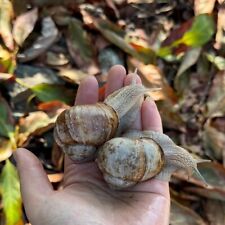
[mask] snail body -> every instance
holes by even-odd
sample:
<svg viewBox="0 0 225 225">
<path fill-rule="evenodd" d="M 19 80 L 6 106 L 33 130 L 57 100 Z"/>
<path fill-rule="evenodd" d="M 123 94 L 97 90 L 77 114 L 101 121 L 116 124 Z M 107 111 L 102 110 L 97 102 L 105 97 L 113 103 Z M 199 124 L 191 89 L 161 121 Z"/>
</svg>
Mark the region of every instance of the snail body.
<svg viewBox="0 0 225 225">
<path fill-rule="evenodd" d="M 144 94 L 148 90 L 141 85 L 134 84 L 134 85 L 127 86 L 122 88 L 108 96 L 103 103 L 98 103 L 94 105 L 78 105 L 64 111 L 59 115 L 56 121 L 54 132 L 55 141 L 63 150 L 67 154 L 76 162 L 80 163 L 93 160 L 98 147 L 100 146 L 108 140 L 126 130 L 134 121 L 138 112 L 141 101 Z"/>
<path fill-rule="evenodd" d="M 99 149 L 96 161 L 102 173 L 105 180 L 111 187 L 119 189 L 126 188 L 147 180 L 153 177 L 155 177 L 160 180 L 169 181 L 172 173 L 178 169 L 183 169 L 187 170 L 189 175 L 190 175 L 194 172 L 200 179 L 204 181 L 204 179 L 199 172 L 197 168 L 197 163 L 207 161 L 205 160 L 196 160 L 184 149 L 178 146 L 166 135 L 159 132 L 151 131 L 131 131 L 124 134 L 124 137 L 118 138 L 114 138 L 108 141 Z"/>
</svg>

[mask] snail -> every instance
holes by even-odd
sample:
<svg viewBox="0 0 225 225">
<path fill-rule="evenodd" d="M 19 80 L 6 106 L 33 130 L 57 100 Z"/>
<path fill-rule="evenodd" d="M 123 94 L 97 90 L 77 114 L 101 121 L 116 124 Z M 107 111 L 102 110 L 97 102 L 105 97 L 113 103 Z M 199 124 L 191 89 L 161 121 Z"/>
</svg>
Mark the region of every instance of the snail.
<svg viewBox="0 0 225 225">
<path fill-rule="evenodd" d="M 64 111 L 59 115 L 56 121 L 54 132 L 54 137 L 56 142 L 69 157 L 77 163 L 83 163 L 94 159 L 97 148 L 113 137 L 128 129 L 132 123 L 133 123 L 140 108 L 141 101 L 145 93 L 150 90 L 141 85 L 134 82 L 132 84 L 124 87 L 114 92 L 106 98 L 104 102 L 93 105 L 78 105 Z"/>
<path fill-rule="evenodd" d="M 153 177 L 155 177 L 160 180 L 169 181 L 172 173 L 178 169 L 186 169 L 189 176 L 193 173 L 207 185 L 197 168 L 197 163 L 206 162 L 210 160 L 198 159 L 200 160 L 195 159 L 184 149 L 178 146 L 166 135 L 162 133 L 154 131 L 134 131 L 134 130 L 126 133 L 121 137 L 114 138 L 108 141 L 99 149 L 96 161 L 102 173 L 105 180 L 112 188 L 121 189 L 130 187 L 140 182 L 145 181 Z"/>
</svg>

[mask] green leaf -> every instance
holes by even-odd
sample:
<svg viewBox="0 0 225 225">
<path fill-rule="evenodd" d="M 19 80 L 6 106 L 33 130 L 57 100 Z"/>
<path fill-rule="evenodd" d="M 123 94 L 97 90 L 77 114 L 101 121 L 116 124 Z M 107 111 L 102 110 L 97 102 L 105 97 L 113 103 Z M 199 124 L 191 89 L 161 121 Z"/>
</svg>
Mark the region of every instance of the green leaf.
<svg viewBox="0 0 225 225">
<path fill-rule="evenodd" d="M 13 73 L 14 71 L 16 62 L 14 58 L 14 53 L 12 53 L 8 51 L 5 49 L 0 45 L 0 72 L 4 72 Z"/>
<path fill-rule="evenodd" d="M 21 225 L 23 224 L 22 219 L 22 203 L 20 191 L 19 180 L 18 175 L 16 169 L 12 163 L 8 160 L 7 160 L 5 165 L 2 171 L 0 179 L 1 194 L 2 196 L 3 210 L 5 215 L 6 221 L 6 225 Z"/>
<path fill-rule="evenodd" d="M 167 57 L 176 52 L 183 52 L 188 50 L 189 48 L 187 47 L 200 47 L 207 43 L 212 37 L 215 31 L 215 25 L 213 19 L 210 15 L 205 14 L 201 14 L 201 15 L 195 17 L 193 20 L 191 27 L 186 30 L 187 31 L 183 33 L 183 35 L 178 38 L 176 33 L 172 32 L 168 39 L 173 39 L 172 44 L 171 42 L 167 45 L 163 47 L 162 47 L 158 50 L 157 55 L 161 57 Z M 177 32 L 183 32 L 181 31 L 187 28 L 187 22 L 183 24 L 182 24 L 180 28 L 177 29 Z"/>
<path fill-rule="evenodd" d="M 215 25 L 212 17 L 206 14 L 201 14 L 195 18 L 191 28 L 186 32 L 180 41 L 180 42 L 193 47 L 198 47 L 203 45 L 209 41 L 212 37 L 215 31 Z"/>
<path fill-rule="evenodd" d="M 76 53 L 77 54 L 79 54 L 82 59 L 86 61 L 90 61 L 92 60 L 93 52 L 92 46 L 89 38 L 87 32 L 83 29 L 82 24 L 79 20 L 73 19 L 71 19 L 69 23 L 68 29 L 69 39 L 71 41 L 71 45 Z"/>
<path fill-rule="evenodd" d="M 46 102 L 56 100 L 58 100 L 68 104 L 71 103 L 71 97 L 70 97 L 67 89 L 63 86 L 51 84 L 42 83 L 34 86 L 30 88 L 33 92 L 41 101 Z"/>
<path fill-rule="evenodd" d="M 14 142 L 13 139 L 14 133 L 14 129 L 13 122 L 11 116 L 12 113 L 7 103 L 4 99 L 4 98 L 0 96 L 0 135 L 7 137 L 11 139 L 12 137 L 12 142 Z"/>
<path fill-rule="evenodd" d="M 212 53 L 205 53 L 207 59 L 212 63 L 220 70 L 225 70 L 225 58 L 220 56 L 216 56 Z"/>
</svg>

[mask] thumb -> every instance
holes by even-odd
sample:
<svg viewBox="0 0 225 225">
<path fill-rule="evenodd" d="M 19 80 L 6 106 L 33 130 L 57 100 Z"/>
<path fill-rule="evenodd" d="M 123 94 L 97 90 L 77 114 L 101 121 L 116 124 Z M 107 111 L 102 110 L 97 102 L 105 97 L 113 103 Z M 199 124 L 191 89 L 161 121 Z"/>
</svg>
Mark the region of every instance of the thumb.
<svg viewBox="0 0 225 225">
<path fill-rule="evenodd" d="M 51 183 L 50 183 L 46 174 L 40 162 L 36 156 L 28 150 L 20 148 L 15 151 L 14 156 L 17 163 L 17 167 L 20 179 L 21 191 L 24 204 L 26 212 L 29 218 L 31 218 L 35 216 L 34 214 L 41 205 L 46 198 L 50 194 L 54 191 L 53 190 Z"/>
</svg>

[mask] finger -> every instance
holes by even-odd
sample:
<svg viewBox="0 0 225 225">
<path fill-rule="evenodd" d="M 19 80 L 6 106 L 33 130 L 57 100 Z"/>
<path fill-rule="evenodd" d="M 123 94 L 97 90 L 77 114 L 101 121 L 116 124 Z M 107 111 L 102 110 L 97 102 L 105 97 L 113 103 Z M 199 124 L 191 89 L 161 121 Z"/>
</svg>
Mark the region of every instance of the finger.
<svg viewBox="0 0 225 225">
<path fill-rule="evenodd" d="M 162 123 L 161 118 L 159 112 L 155 103 L 152 99 L 148 97 L 143 103 L 142 106 L 141 110 L 142 120 L 142 129 L 145 130 L 150 130 L 162 132 Z"/>
<path fill-rule="evenodd" d="M 140 78 L 137 74 L 133 73 L 129 74 L 128 74 L 124 81 L 124 86 L 130 85 L 130 84 L 134 81 L 134 79 L 137 84 L 141 84 L 142 82 Z M 137 118 L 136 119 L 134 123 L 132 124 L 131 129 L 143 130 L 142 129 L 141 116 L 141 112 L 138 112 Z"/>
<path fill-rule="evenodd" d="M 105 96 L 106 97 L 110 94 L 116 90 L 121 89 L 119 88 L 123 87 L 125 76 L 126 78 L 126 71 L 124 67 L 120 65 L 115 65 L 109 70 L 108 74 L 108 78 L 106 87 Z"/>
<path fill-rule="evenodd" d="M 159 112 L 155 103 L 152 99 L 148 97 L 142 104 L 141 112 L 142 124 L 142 129 L 145 130 L 151 130 L 155 131 L 162 132 L 162 125 L 161 118 Z M 155 179 L 151 179 L 139 184 L 133 188 L 134 191 L 149 192 L 155 193 L 157 197 L 157 195 L 162 196 L 169 200 L 169 186 L 168 182 Z"/>
<path fill-rule="evenodd" d="M 89 76 L 81 82 L 78 89 L 75 102 L 75 105 L 90 104 L 95 104 L 98 100 L 98 83 L 95 77 L 93 76 Z M 66 159 L 64 163 L 65 170 L 71 166 L 69 165 L 73 165 L 75 163 L 67 157 L 64 158 Z M 78 164 L 77 166 L 79 166 Z"/>
<path fill-rule="evenodd" d="M 137 84 L 141 84 L 142 83 L 141 79 L 138 75 L 134 73 L 129 73 L 131 74 L 128 74 L 124 80 L 124 86 L 130 85 L 133 81 L 134 79 L 136 83 Z"/>
<path fill-rule="evenodd" d="M 75 105 L 88 104 L 95 104 L 98 100 L 98 83 L 95 77 L 93 76 L 88 76 L 87 78 L 83 80 L 79 86 L 76 97 L 75 104 Z"/>
<path fill-rule="evenodd" d="M 16 160 L 17 166 L 18 171 L 20 179 L 21 191 L 23 200 L 28 217 L 33 217 L 35 213 L 33 209 L 37 209 L 46 198 L 52 193 L 53 193 L 53 189 L 51 184 L 40 162 L 36 156 L 29 151 L 25 149 L 20 148 L 15 151 L 14 156 Z"/>
</svg>

